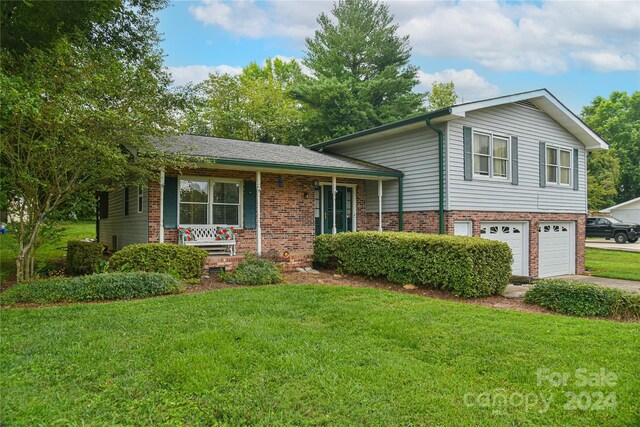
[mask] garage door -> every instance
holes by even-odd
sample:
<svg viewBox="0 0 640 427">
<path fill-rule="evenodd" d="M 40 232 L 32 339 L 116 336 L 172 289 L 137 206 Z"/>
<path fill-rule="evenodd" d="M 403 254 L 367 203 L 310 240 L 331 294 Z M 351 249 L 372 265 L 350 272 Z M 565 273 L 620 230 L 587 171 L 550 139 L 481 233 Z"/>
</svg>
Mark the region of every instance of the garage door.
<svg viewBox="0 0 640 427">
<path fill-rule="evenodd" d="M 539 277 L 549 277 L 575 273 L 575 223 L 571 222 L 539 222 Z"/>
<path fill-rule="evenodd" d="M 527 223 L 517 222 L 483 222 L 481 225 L 481 237 L 504 242 L 508 244 L 512 251 L 513 256 L 512 273 L 515 275 L 524 276 L 528 276 L 528 240 Z"/>
</svg>

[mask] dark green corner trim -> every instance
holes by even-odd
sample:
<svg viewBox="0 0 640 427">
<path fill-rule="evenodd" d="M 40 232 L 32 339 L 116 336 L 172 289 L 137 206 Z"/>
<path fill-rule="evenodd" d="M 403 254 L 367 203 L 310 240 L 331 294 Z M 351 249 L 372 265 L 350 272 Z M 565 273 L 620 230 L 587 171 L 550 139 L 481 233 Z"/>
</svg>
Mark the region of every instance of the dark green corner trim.
<svg viewBox="0 0 640 427">
<path fill-rule="evenodd" d="M 403 231 L 403 177 L 401 176 L 399 177 L 398 178 L 399 187 L 398 198 L 399 202 L 398 203 L 398 229 L 399 231 Z"/>
<path fill-rule="evenodd" d="M 350 174 L 370 176 L 400 177 L 404 175 L 401 171 L 387 170 L 382 170 L 378 171 L 374 170 L 367 170 L 344 168 L 325 167 L 306 165 L 296 165 L 280 163 L 260 162 L 247 161 L 243 160 L 225 159 L 215 158 L 215 164 L 242 166 L 246 166 L 258 168 L 273 168 L 280 169 L 299 170 L 320 172 L 342 174 Z"/>
<path fill-rule="evenodd" d="M 434 126 L 431 121 L 431 118 L 427 118 L 426 121 L 427 126 L 436 132 L 438 136 L 439 156 L 438 155 L 439 173 L 439 234 L 444 234 L 444 141 L 443 134 L 442 130 Z"/>
<path fill-rule="evenodd" d="M 409 124 L 421 122 L 426 120 L 440 117 L 448 115 L 452 112 L 451 107 L 442 109 L 401 120 L 376 127 L 357 132 L 354 133 L 311 145 L 309 148 L 315 150 L 320 150 L 325 147 L 341 142 L 391 129 L 404 126 Z"/>
</svg>

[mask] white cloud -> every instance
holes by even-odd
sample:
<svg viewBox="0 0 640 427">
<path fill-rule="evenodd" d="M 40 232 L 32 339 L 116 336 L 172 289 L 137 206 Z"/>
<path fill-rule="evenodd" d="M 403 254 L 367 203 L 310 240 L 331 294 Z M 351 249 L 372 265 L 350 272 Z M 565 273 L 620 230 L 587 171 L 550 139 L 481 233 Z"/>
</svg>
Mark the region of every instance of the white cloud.
<svg viewBox="0 0 640 427">
<path fill-rule="evenodd" d="M 189 6 L 190 13 L 199 21 L 207 25 L 217 26 L 226 30 L 232 34 L 252 38 L 259 38 L 275 36 L 287 37 L 302 42 L 305 37 L 312 36 L 316 25 L 316 19 L 320 13 L 330 11 L 332 6 L 332 1 L 272 1 L 238 0 L 231 2 L 226 2 L 219 0 L 204 0 L 198 5 Z"/>
<path fill-rule="evenodd" d="M 226 65 L 211 66 L 201 65 L 187 65 L 189 66 L 167 67 L 167 69 L 172 76 L 176 85 L 183 85 L 189 83 L 199 83 L 208 78 L 209 74 L 216 73 L 236 75 L 242 73 L 242 67 L 237 67 Z"/>
<path fill-rule="evenodd" d="M 584 67 L 599 71 L 623 71 L 640 68 L 640 1 L 549 1 L 533 4 L 529 2 L 513 3 L 498 1 L 462 1 L 445 2 L 387 1 L 402 34 L 409 34 L 415 55 L 446 59 L 470 60 L 490 69 L 501 71 L 532 71 L 545 74 L 563 73 L 574 67 Z M 229 2 L 218 0 L 205 0 L 188 8 L 196 19 L 204 24 L 221 28 L 236 36 L 254 38 L 285 37 L 302 47 L 305 37 L 312 37 L 318 26 L 316 19 L 321 12 L 331 13 L 332 1 L 316 1 L 240 0 Z"/>
<path fill-rule="evenodd" d="M 483 77 L 477 74 L 474 70 L 470 69 L 457 70 L 453 69 L 448 69 L 431 74 L 419 71 L 418 77 L 421 83 L 421 88 L 425 91 L 430 91 L 433 82 L 448 82 L 453 81 L 455 86 L 455 90 L 460 100 L 467 102 L 480 99 L 494 97 L 500 94 L 500 90 L 497 86 L 490 83 Z"/>
</svg>

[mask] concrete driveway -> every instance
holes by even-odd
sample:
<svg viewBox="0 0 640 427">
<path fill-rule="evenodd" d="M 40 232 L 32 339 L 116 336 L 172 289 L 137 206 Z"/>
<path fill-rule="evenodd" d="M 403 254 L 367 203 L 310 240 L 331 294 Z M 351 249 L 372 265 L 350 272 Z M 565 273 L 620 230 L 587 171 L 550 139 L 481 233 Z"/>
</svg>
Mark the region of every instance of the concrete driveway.
<svg viewBox="0 0 640 427">
<path fill-rule="evenodd" d="M 625 280 L 579 275 L 568 275 L 555 277 L 553 279 L 560 279 L 572 281 L 596 283 L 596 284 L 607 287 L 614 288 L 626 291 L 640 293 L 640 281 Z"/>
<path fill-rule="evenodd" d="M 633 243 L 618 244 L 611 240 L 600 239 L 596 240 L 586 240 L 586 247 L 591 248 L 620 251 L 631 252 L 636 252 L 640 253 L 640 241 Z"/>
</svg>

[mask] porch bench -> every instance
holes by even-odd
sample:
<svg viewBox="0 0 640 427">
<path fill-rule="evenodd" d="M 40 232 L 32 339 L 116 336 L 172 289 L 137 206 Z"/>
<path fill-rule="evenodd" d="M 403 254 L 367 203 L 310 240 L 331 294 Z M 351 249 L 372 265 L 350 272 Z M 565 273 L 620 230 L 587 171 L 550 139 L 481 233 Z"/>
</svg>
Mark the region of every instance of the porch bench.
<svg viewBox="0 0 640 427">
<path fill-rule="evenodd" d="M 207 225 L 187 225 L 178 227 L 179 237 L 179 243 L 181 244 L 200 247 L 205 250 L 211 255 L 235 256 L 236 252 L 236 243 L 234 229 L 230 227 Z"/>
</svg>

